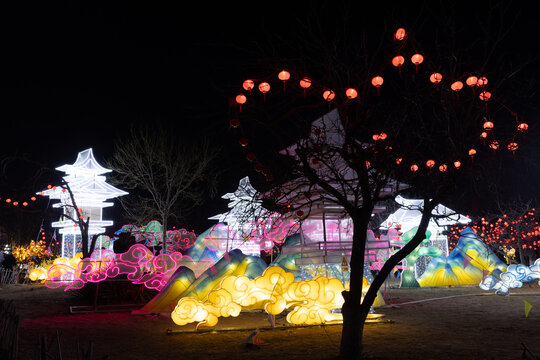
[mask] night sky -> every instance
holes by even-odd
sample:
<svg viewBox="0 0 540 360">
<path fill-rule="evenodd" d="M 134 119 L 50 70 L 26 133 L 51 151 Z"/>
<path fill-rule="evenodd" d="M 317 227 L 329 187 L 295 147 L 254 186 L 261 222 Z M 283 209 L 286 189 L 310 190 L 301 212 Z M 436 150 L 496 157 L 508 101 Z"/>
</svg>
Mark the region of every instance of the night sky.
<svg viewBox="0 0 540 360">
<path fill-rule="evenodd" d="M 140 122 L 151 123 L 158 120 L 174 124 L 179 136 L 203 136 L 207 134 L 219 134 L 229 160 L 223 166 L 230 169 L 230 175 L 223 179 L 222 191 L 233 191 L 240 178 L 248 174 L 248 165 L 239 157 L 237 141 L 228 133 L 229 101 L 238 92 L 240 85 L 258 59 L 256 54 L 259 47 L 270 53 L 280 51 L 280 44 L 272 41 L 275 36 L 287 36 L 301 20 L 315 12 L 329 29 L 340 24 L 340 2 L 311 2 L 307 1 L 271 2 L 182 2 L 172 6 L 173 2 L 91 1 L 14 1 L 0 6 L 0 85 L 1 151 L 3 155 L 21 154 L 52 167 L 74 162 L 77 152 L 92 147 L 99 162 L 112 154 L 115 142 L 121 141 L 131 124 Z M 379 26 L 415 26 L 428 33 L 431 26 L 437 26 L 438 2 L 388 2 L 355 2 L 352 14 L 360 29 L 365 28 L 375 35 Z M 533 11 L 517 1 L 511 15 L 522 13 L 507 38 L 509 55 L 514 56 L 537 54 L 538 49 Z M 475 37 L 474 20 L 489 9 L 491 2 L 481 1 L 471 5 L 463 1 L 455 8 L 458 23 L 471 32 L 467 36 Z M 198 216 L 203 218 L 216 214 L 207 206 Z M 219 199 L 220 207 L 217 211 L 223 211 L 227 204 Z"/>
</svg>

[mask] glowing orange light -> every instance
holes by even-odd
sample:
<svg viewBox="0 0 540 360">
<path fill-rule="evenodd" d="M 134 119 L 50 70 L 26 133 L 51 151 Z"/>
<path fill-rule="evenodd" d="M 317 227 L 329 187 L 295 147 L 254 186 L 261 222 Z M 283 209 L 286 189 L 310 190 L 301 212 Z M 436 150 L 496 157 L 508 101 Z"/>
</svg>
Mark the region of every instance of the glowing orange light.
<svg viewBox="0 0 540 360">
<path fill-rule="evenodd" d="M 278 78 L 282 81 L 286 81 L 290 79 L 290 73 L 288 71 L 284 70 L 283 69 L 280 73 L 279 71 Z"/>
<path fill-rule="evenodd" d="M 491 97 L 491 93 L 486 91 L 484 91 L 479 94 L 479 98 L 484 101 L 488 101 Z"/>
<path fill-rule="evenodd" d="M 439 73 L 433 73 L 430 77 L 430 81 L 435 84 L 440 83 L 442 80 L 442 75 Z"/>
<path fill-rule="evenodd" d="M 424 58 L 421 54 L 414 54 L 411 58 L 411 62 L 415 65 L 417 66 L 423 62 Z"/>
<path fill-rule="evenodd" d="M 243 137 L 239 139 L 239 141 L 240 145 L 244 147 L 248 145 L 249 142 L 247 138 Z"/>
<path fill-rule="evenodd" d="M 387 134 L 383 132 L 384 133 L 380 133 L 379 136 L 380 140 L 385 140 L 387 138 Z"/>
<path fill-rule="evenodd" d="M 512 142 L 508 144 L 508 150 L 513 151 L 517 150 L 519 146 L 518 145 L 516 142 Z"/>
<path fill-rule="evenodd" d="M 445 164 L 443 164 L 439 166 L 439 170 L 442 172 L 446 172 L 447 170 L 447 165 Z"/>
<path fill-rule="evenodd" d="M 309 78 L 305 77 L 304 78 L 300 80 L 300 86 L 305 89 L 309 88 L 311 85 L 311 80 Z"/>
<path fill-rule="evenodd" d="M 478 79 L 476 76 L 471 76 L 467 78 L 466 83 L 467 85 L 472 87 L 475 86 L 476 86 Z"/>
<path fill-rule="evenodd" d="M 428 168 L 432 168 L 435 164 L 435 161 L 430 159 L 431 160 L 427 160 L 426 165 Z"/>
<path fill-rule="evenodd" d="M 399 164 L 397 165 L 401 164 L 401 163 L 403 159 L 401 158 L 397 158 L 396 160 L 396 164 Z"/>
<path fill-rule="evenodd" d="M 493 141 L 489 146 L 491 149 L 495 150 L 499 148 L 499 144 L 498 141 Z"/>
<path fill-rule="evenodd" d="M 246 96 L 242 94 L 240 94 L 236 96 L 236 99 L 235 99 L 237 103 L 241 105 L 245 103 L 247 100 Z"/>
<path fill-rule="evenodd" d="M 518 131 L 523 132 L 524 132 L 528 130 L 528 124 L 526 123 L 520 123 L 517 128 Z"/>
<path fill-rule="evenodd" d="M 14 201 L 13 204 L 14 206 L 18 206 L 19 203 L 16 201 Z"/>
<path fill-rule="evenodd" d="M 483 139 L 487 138 L 487 133 L 486 132 L 482 132 L 480 135 L 481 138 Z"/>
<path fill-rule="evenodd" d="M 463 83 L 461 81 L 457 81 L 451 84 L 451 88 L 452 90 L 457 92 L 461 90 L 463 87 Z"/>
<path fill-rule="evenodd" d="M 404 57 L 399 55 L 397 56 L 395 56 L 392 60 L 392 65 L 396 67 L 401 67 L 404 63 Z"/>
<path fill-rule="evenodd" d="M 377 87 L 377 88 L 381 86 L 383 84 L 384 80 L 381 76 L 377 76 L 373 77 L 371 82 L 373 86 Z"/>
<path fill-rule="evenodd" d="M 28 204 L 27 202 L 23 202 L 22 205 L 26 207 Z"/>
<path fill-rule="evenodd" d="M 270 90 L 270 85 L 266 82 L 261 82 L 263 83 L 259 84 L 258 89 L 264 94 Z"/>
<path fill-rule="evenodd" d="M 414 164 L 410 166 L 411 171 L 416 172 L 418 169 L 419 168 L 417 164 Z"/>
<path fill-rule="evenodd" d="M 243 88 L 248 91 L 251 91 L 254 87 L 255 85 L 253 80 L 249 79 L 243 82 Z"/>
<path fill-rule="evenodd" d="M 404 40 L 407 35 L 405 29 L 401 28 L 399 28 L 394 35 L 394 39 L 400 41 Z"/>
<path fill-rule="evenodd" d="M 9 203 L 8 204 L 12 202 L 13 201 L 9 198 L 8 197 L 5 201 L 7 202 L 5 203 Z"/>
<path fill-rule="evenodd" d="M 372 137 L 372 138 L 374 141 L 378 141 L 380 138 L 379 134 L 374 134 Z"/>
<path fill-rule="evenodd" d="M 323 96 L 324 100 L 328 101 L 328 102 L 332 101 L 335 97 L 335 93 L 334 92 L 330 90 L 327 90 L 323 92 Z"/>
<path fill-rule="evenodd" d="M 458 160 L 454 162 L 454 165 L 458 170 L 461 166 L 461 162 Z"/>
<path fill-rule="evenodd" d="M 492 121 L 486 120 L 483 125 L 483 127 L 485 130 L 489 130 L 493 129 L 494 125 Z"/>
<path fill-rule="evenodd" d="M 47 187 L 49 189 L 53 188 L 51 187 L 53 186 L 49 184 Z"/>
<path fill-rule="evenodd" d="M 34 196 L 33 196 L 29 199 L 32 201 L 36 201 L 38 199 Z"/>
<path fill-rule="evenodd" d="M 488 81 L 489 80 L 485 77 L 481 77 L 477 79 L 476 86 L 483 86 L 487 85 Z"/>
<path fill-rule="evenodd" d="M 468 152 L 469 155 L 472 156 L 476 154 L 477 153 L 475 149 L 473 148 L 471 148 Z"/>
<path fill-rule="evenodd" d="M 349 99 L 353 99 L 357 97 L 358 95 L 357 90 L 353 88 L 348 88 L 346 91 L 346 95 Z"/>
</svg>

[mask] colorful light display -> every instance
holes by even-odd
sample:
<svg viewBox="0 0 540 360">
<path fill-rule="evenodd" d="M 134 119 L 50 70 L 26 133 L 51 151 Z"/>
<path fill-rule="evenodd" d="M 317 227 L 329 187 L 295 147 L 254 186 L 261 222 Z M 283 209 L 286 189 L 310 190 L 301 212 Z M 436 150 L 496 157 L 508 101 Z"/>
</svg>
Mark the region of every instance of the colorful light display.
<svg viewBox="0 0 540 360">
<path fill-rule="evenodd" d="M 141 243 L 148 247 L 158 246 L 162 246 L 163 226 L 158 220 L 151 220 L 146 226 L 124 225 L 120 230 L 116 232 L 117 235 L 122 232 L 126 232 L 135 237 L 136 242 Z M 185 229 L 179 229 L 177 230 L 167 230 L 166 234 L 167 238 L 167 248 L 171 251 L 184 251 L 193 246 L 194 243 L 197 237 L 193 231 L 189 231 Z"/>
<path fill-rule="evenodd" d="M 320 277 L 305 281 L 294 281 L 294 275 L 277 266 L 271 266 L 266 268 L 262 275 L 254 279 L 243 276 L 232 275 L 224 277 L 217 289 L 210 291 L 204 301 L 191 297 L 182 297 L 171 314 L 172 320 L 178 325 L 183 325 L 194 322 L 198 322 L 197 327 L 204 326 L 212 327 L 216 325 L 219 317 L 238 316 L 243 309 L 261 309 L 272 315 L 277 315 L 288 309 L 292 309 L 287 315 L 287 321 L 292 324 L 322 324 L 342 321 L 342 315 L 331 311 L 341 307 L 343 303 L 341 292 L 346 289 L 340 280 Z M 364 278 L 366 287 L 370 286 Z"/>
<path fill-rule="evenodd" d="M 51 224 L 54 228 L 59 228 L 59 232 L 62 236 L 62 246 L 61 257 L 72 258 L 81 250 L 81 239 L 80 230 L 71 219 L 76 219 L 81 216 L 85 219 L 90 218 L 88 233 L 90 238 L 95 234 L 105 233 L 105 228 L 114 225 L 112 221 L 102 219 L 102 209 L 114 205 L 106 200 L 129 194 L 106 183 L 104 174 L 112 171 L 101 166 L 95 159 L 91 148 L 79 153 L 74 164 L 70 165 L 66 164 L 55 168 L 67 174 L 64 178 L 73 194 L 76 204 L 81 212 L 77 215 L 69 193 L 64 187 L 51 186 L 38 194 L 49 196 L 51 200 L 60 200 L 52 207 L 62 208 L 64 213 L 60 220 Z"/>
<path fill-rule="evenodd" d="M 537 259 L 532 266 L 528 266 L 521 264 L 518 265 L 514 264 L 510 265 L 505 272 L 498 271 L 486 276 L 480 284 L 480 288 L 487 291 L 495 290 L 497 294 L 507 294 L 510 288 L 521 288 L 524 282 L 529 282 L 540 278 L 540 259 Z"/>
</svg>

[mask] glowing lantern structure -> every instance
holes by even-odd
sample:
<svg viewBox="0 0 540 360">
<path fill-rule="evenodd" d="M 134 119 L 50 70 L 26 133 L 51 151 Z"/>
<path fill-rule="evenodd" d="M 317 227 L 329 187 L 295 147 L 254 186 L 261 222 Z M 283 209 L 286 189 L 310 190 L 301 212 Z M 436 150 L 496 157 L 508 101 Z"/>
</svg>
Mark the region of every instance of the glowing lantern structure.
<svg viewBox="0 0 540 360">
<path fill-rule="evenodd" d="M 415 65 L 416 69 L 417 72 L 418 70 L 418 65 L 419 65 L 423 62 L 424 58 L 421 54 L 414 54 L 411 58 L 411 62 Z"/>
<path fill-rule="evenodd" d="M 395 56 L 392 60 L 392 65 L 396 67 L 401 68 L 401 67 L 404 63 L 404 57 L 399 55 L 397 56 Z"/>
<path fill-rule="evenodd" d="M 60 220 L 52 223 L 52 227 L 57 228 L 62 236 L 61 257 L 72 258 L 82 250 L 80 230 L 67 216 L 75 219 L 81 216 L 85 219 L 89 218 L 88 234 L 90 239 L 93 235 L 105 232 L 105 228 L 113 225 L 113 221 L 103 219 L 102 214 L 103 208 L 113 206 L 113 203 L 106 200 L 129 194 L 106 183 L 104 174 L 113 171 L 103 167 L 95 160 L 92 149 L 90 148 L 79 153 L 74 164 L 70 165 L 66 164 L 55 169 L 65 173 L 64 179 L 69 185 L 77 206 L 81 210 L 80 215 L 76 213 L 69 193 L 64 188 L 55 186 L 43 191 L 43 195 L 48 197 L 52 200 L 60 200 L 52 206 L 63 209 L 63 215 Z M 96 244 L 96 248 L 101 248 L 100 244 Z"/>
<path fill-rule="evenodd" d="M 437 84 L 441 82 L 442 80 L 442 75 L 439 73 L 433 73 L 430 77 L 430 81 L 435 84 Z"/>
<path fill-rule="evenodd" d="M 394 39 L 398 41 L 401 41 L 405 39 L 407 35 L 405 29 L 401 28 L 399 28 L 394 35 Z"/>
<path fill-rule="evenodd" d="M 517 128 L 518 131 L 521 132 L 526 132 L 528 129 L 528 124 L 526 123 L 520 123 Z"/>
<path fill-rule="evenodd" d="M 358 94 L 357 90 L 353 88 L 350 88 L 346 90 L 346 94 L 347 98 L 352 99 L 356 98 L 358 95 Z"/>
<path fill-rule="evenodd" d="M 463 87 L 463 83 L 461 81 L 457 81 L 451 84 L 451 90 L 456 91 L 454 92 L 459 92 Z"/>
<path fill-rule="evenodd" d="M 243 88 L 247 91 L 251 91 L 253 89 L 255 85 L 253 80 L 249 79 L 243 82 Z"/>
<path fill-rule="evenodd" d="M 323 92 L 323 96 L 324 100 L 328 101 L 328 102 L 332 101 L 335 97 L 335 93 L 334 92 L 330 90 L 327 90 Z"/>
<path fill-rule="evenodd" d="M 478 78 L 475 76 L 471 76 L 467 78 L 466 83 L 468 86 L 473 87 L 477 85 Z"/>
</svg>

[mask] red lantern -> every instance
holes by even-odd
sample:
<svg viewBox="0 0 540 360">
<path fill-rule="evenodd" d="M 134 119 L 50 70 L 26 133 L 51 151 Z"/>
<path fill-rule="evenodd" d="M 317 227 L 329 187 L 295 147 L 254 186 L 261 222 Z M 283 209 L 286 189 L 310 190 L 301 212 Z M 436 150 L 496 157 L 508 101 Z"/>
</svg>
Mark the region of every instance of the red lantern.
<svg viewBox="0 0 540 360">
<path fill-rule="evenodd" d="M 346 91 L 346 95 L 349 99 L 353 99 L 357 97 L 358 95 L 357 90 L 353 88 L 348 88 Z"/>
<path fill-rule="evenodd" d="M 375 86 L 377 89 L 377 94 L 379 94 L 379 87 L 383 84 L 384 80 L 381 76 L 377 76 L 373 77 L 371 82 L 373 86 Z"/>
<path fill-rule="evenodd" d="M 427 160 L 426 165 L 427 167 L 431 169 L 435 164 L 435 161 L 430 159 L 431 160 Z"/>
<path fill-rule="evenodd" d="M 249 79 L 243 82 L 243 88 L 248 91 L 251 91 L 254 87 L 255 85 L 253 80 Z"/>
<path fill-rule="evenodd" d="M 483 91 L 483 92 L 479 94 L 479 98 L 484 101 L 488 101 L 491 97 L 491 93 L 486 91 Z"/>
<path fill-rule="evenodd" d="M 477 153 L 475 149 L 473 148 L 471 148 L 468 152 L 469 156 L 473 156 Z"/>
<path fill-rule="evenodd" d="M 300 80 L 300 86 L 305 89 L 309 88 L 311 85 L 311 80 L 309 78 L 305 77 Z"/>
<path fill-rule="evenodd" d="M 329 102 L 333 100 L 335 96 L 335 94 L 334 92 L 330 90 L 327 90 L 323 92 L 323 96 L 324 100 L 328 101 Z"/>
<path fill-rule="evenodd" d="M 372 137 L 372 138 L 374 141 L 378 141 L 380 138 L 379 134 L 374 134 Z"/>
<path fill-rule="evenodd" d="M 51 187 L 53 186 L 49 184 L 47 187 L 49 189 L 53 188 Z"/>
<path fill-rule="evenodd" d="M 247 100 L 246 96 L 242 94 L 240 94 L 236 96 L 236 102 L 241 105 L 245 103 Z"/>
<path fill-rule="evenodd" d="M 397 158 L 396 160 L 396 164 L 399 164 L 397 165 L 401 164 L 401 163 L 403 159 L 401 158 Z"/>
<path fill-rule="evenodd" d="M 410 166 L 410 168 L 412 172 L 416 172 L 418 169 L 418 165 L 416 164 L 414 164 Z"/>
<path fill-rule="evenodd" d="M 487 138 L 487 133 L 486 132 L 482 132 L 480 135 L 480 138 L 485 139 Z"/>
<path fill-rule="evenodd" d="M 495 150 L 499 148 L 499 144 L 498 141 L 493 141 L 489 146 L 491 149 Z"/>
<path fill-rule="evenodd" d="M 240 124 L 240 122 L 238 118 L 232 118 L 230 121 L 230 127 L 235 128 L 237 128 Z"/>
<path fill-rule="evenodd" d="M 270 87 L 269 83 L 265 82 L 263 82 L 259 84 L 258 88 L 263 94 L 267 93 L 270 89 Z"/>
<path fill-rule="evenodd" d="M 247 138 L 243 137 L 239 139 L 239 141 L 240 145 L 244 147 L 248 145 L 249 142 Z"/>
<path fill-rule="evenodd" d="M 528 124 L 526 123 L 520 123 L 517 128 L 518 131 L 522 132 L 526 132 L 528 129 Z"/>
<path fill-rule="evenodd" d="M 415 54 L 411 57 L 411 61 L 416 67 L 416 71 L 418 71 L 418 65 L 420 65 L 423 61 L 424 59 L 422 55 L 420 54 Z"/>
<path fill-rule="evenodd" d="M 8 204 L 12 202 L 13 201 L 9 198 L 8 197 L 5 201 L 7 202 L 5 203 L 9 203 Z"/>
<path fill-rule="evenodd" d="M 483 128 L 486 130 L 492 130 L 494 126 L 493 122 L 492 122 L 488 120 L 486 120 L 483 125 Z"/>
<path fill-rule="evenodd" d="M 26 207 L 28 204 L 27 202 L 23 202 L 22 205 Z"/>
<path fill-rule="evenodd" d="M 516 142 L 513 142 L 509 143 L 507 147 L 508 149 L 509 150 L 513 152 L 517 150 L 519 146 L 518 145 Z"/>
<path fill-rule="evenodd" d="M 442 80 L 442 75 L 439 73 L 433 73 L 430 77 L 430 81 L 435 84 L 437 84 L 441 82 Z"/>
<path fill-rule="evenodd" d="M 301 210 L 298 210 L 296 213 L 297 217 L 302 217 L 304 214 L 305 213 Z"/>
<path fill-rule="evenodd" d="M 477 79 L 476 86 L 483 86 L 487 85 L 488 81 L 489 80 L 485 77 L 481 77 Z"/>
<path fill-rule="evenodd" d="M 33 196 L 29 199 L 32 201 L 36 201 L 38 199 L 34 196 Z"/>
<path fill-rule="evenodd" d="M 379 136 L 380 140 L 384 140 L 383 141 L 387 138 L 387 134 L 385 133 L 380 133 Z"/>
<path fill-rule="evenodd" d="M 395 56 L 392 60 L 392 65 L 399 68 L 404 64 L 404 57 L 399 55 L 397 56 Z"/>
<path fill-rule="evenodd" d="M 476 86 L 478 79 L 476 76 L 469 76 L 471 77 L 467 78 L 466 83 L 468 86 L 472 87 Z"/>
<path fill-rule="evenodd" d="M 248 153 L 246 156 L 247 160 L 251 162 L 252 162 L 256 159 L 256 155 L 253 153 Z"/>
<path fill-rule="evenodd" d="M 451 89 L 456 92 L 460 91 L 463 87 L 463 83 L 461 81 L 457 81 L 451 84 Z"/>
<path fill-rule="evenodd" d="M 398 41 L 401 41 L 405 39 L 407 35 L 405 29 L 401 28 L 399 28 L 394 35 L 394 39 Z"/>
<path fill-rule="evenodd" d="M 278 75 L 278 78 L 282 81 L 286 81 L 290 79 L 290 73 L 287 71 L 286 70 L 282 70 Z"/>
<path fill-rule="evenodd" d="M 13 204 L 14 206 L 18 206 L 19 203 L 16 201 L 14 201 Z"/>
<path fill-rule="evenodd" d="M 442 172 L 446 172 L 447 170 L 447 165 L 445 164 L 443 164 L 439 166 L 439 170 Z"/>
<path fill-rule="evenodd" d="M 454 163 L 455 168 L 458 169 L 461 167 L 461 162 L 458 160 L 457 159 Z"/>
</svg>

